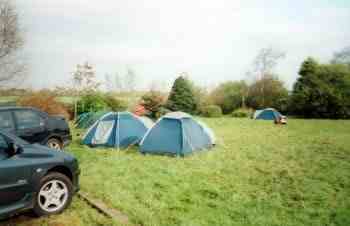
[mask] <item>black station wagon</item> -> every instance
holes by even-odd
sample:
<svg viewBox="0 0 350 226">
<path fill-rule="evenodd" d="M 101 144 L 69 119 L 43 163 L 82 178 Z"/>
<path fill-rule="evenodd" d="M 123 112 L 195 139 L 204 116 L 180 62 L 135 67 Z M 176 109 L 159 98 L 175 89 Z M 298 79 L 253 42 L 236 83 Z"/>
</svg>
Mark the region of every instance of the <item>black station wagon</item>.
<svg viewBox="0 0 350 226">
<path fill-rule="evenodd" d="M 63 117 L 57 116 L 50 116 L 46 113 L 41 111 L 34 108 L 18 107 L 0 107 L 0 129 L 7 132 L 11 133 L 25 140 L 30 143 L 38 143 L 56 149 L 62 149 L 66 146 L 71 142 L 72 138 L 68 124 Z"/>
</svg>

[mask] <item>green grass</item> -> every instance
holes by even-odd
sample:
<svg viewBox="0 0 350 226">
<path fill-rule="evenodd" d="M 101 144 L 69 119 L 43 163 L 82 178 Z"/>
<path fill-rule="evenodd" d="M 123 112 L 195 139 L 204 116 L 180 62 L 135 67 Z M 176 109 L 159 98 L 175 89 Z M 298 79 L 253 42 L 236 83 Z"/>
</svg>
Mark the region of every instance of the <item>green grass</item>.
<svg viewBox="0 0 350 226">
<path fill-rule="evenodd" d="M 83 191 L 128 215 L 132 222 L 141 225 L 194 225 L 234 225 L 269 226 L 278 225 L 293 226 L 306 225 L 349 226 L 350 220 L 350 121 L 312 120 L 302 120 L 292 119 L 287 126 L 277 126 L 270 122 L 245 119 L 221 118 L 219 119 L 203 119 L 216 133 L 219 144 L 214 150 L 200 153 L 184 158 L 175 158 L 163 156 L 141 155 L 134 149 L 119 152 L 112 149 L 101 149 L 95 150 L 79 145 L 79 138 L 70 147 L 71 152 L 79 158 L 82 170 L 81 187 Z M 76 197 L 71 207 L 61 215 L 42 218 L 35 218 L 22 215 L 0 223 L 7 226 L 32 226 L 36 225 L 51 226 L 76 225 L 77 226 L 118 225 L 96 211 Z M 74 135 L 83 132 L 75 130 Z"/>
<path fill-rule="evenodd" d="M 118 93 L 114 94 L 114 96 L 119 98 L 119 99 L 123 100 L 128 103 L 130 102 L 132 103 L 136 103 L 139 98 L 143 95 L 143 92 L 133 92 L 131 93 L 128 92 L 124 93 Z M 75 100 L 75 97 L 73 96 L 60 96 L 56 98 L 59 102 L 67 104 L 74 104 Z M 20 97 L 16 96 L 0 96 L 0 103 L 3 102 L 10 102 L 15 101 Z"/>
<path fill-rule="evenodd" d="M 59 96 L 61 97 L 57 97 L 57 100 L 62 103 L 69 104 L 74 104 L 74 103 L 76 99 L 74 96 Z"/>
<path fill-rule="evenodd" d="M 81 181 L 81 188 L 92 196 L 101 199 L 110 206 L 119 209 L 129 216 L 134 223 L 145 225 L 245 225 L 263 226 L 270 225 L 310 226 L 314 225 L 345 226 L 350 225 L 350 121 L 306 120 L 290 120 L 288 126 L 276 126 L 272 122 L 256 121 L 244 119 L 220 118 L 222 119 L 203 119 L 216 133 L 219 144 L 214 150 L 197 154 L 184 158 L 175 158 L 163 156 L 141 155 L 134 149 L 126 151 L 102 150 L 95 151 L 75 143 L 70 148 L 73 154 L 79 158 L 82 170 Z"/>
<path fill-rule="evenodd" d="M 19 98 L 16 96 L 0 96 L 0 103 L 9 102 L 15 101 Z"/>
</svg>

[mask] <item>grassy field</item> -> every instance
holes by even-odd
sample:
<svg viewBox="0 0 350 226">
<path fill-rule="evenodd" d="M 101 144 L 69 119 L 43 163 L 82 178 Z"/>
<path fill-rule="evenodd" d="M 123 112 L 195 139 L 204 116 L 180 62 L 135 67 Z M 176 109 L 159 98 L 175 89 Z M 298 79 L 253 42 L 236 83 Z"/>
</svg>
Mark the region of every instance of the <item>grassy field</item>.
<svg viewBox="0 0 350 226">
<path fill-rule="evenodd" d="M 275 225 L 296 226 L 302 225 L 309 226 L 317 225 L 340 226 L 350 226 L 350 121 L 306 120 L 289 120 L 288 126 L 277 126 L 270 122 L 241 119 L 224 118 L 220 119 L 202 119 L 215 130 L 219 145 L 214 150 L 182 158 L 175 158 L 163 156 L 141 155 L 134 149 L 123 151 L 100 149 L 96 151 L 79 145 L 77 139 L 70 148 L 71 152 L 79 158 L 82 170 L 81 181 L 81 189 L 94 197 L 102 200 L 109 206 L 119 209 L 130 217 L 132 222 L 142 225 L 194 225 L 232 225 L 271 226 Z M 111 225 L 110 221 L 100 215 L 76 198 L 73 206 L 62 215 L 44 219 L 34 220 L 34 224 L 12 224 L 15 225 L 59 225 L 74 225 L 106 225 Z"/>
<path fill-rule="evenodd" d="M 137 101 L 143 94 L 143 92 L 134 92 L 130 93 L 126 92 L 128 93 L 121 93 L 115 94 L 115 96 L 122 100 L 123 100 L 128 103 L 131 102 L 133 103 Z M 60 102 L 67 104 L 73 104 L 75 101 L 76 100 L 74 96 L 60 96 L 56 99 Z M 5 102 L 10 102 L 15 101 L 19 98 L 21 97 L 17 96 L 0 96 L 0 103 Z"/>
<path fill-rule="evenodd" d="M 30 212 L 21 214 L 13 217 L 4 221 L 0 221 L 0 226 L 94 226 L 98 225 L 111 226 L 122 226 L 114 222 L 102 215 L 82 201 L 77 198 L 75 198 L 72 203 L 71 207 L 63 213 L 59 215 L 55 216 L 37 218 Z"/>
<path fill-rule="evenodd" d="M 216 132 L 220 144 L 214 150 L 183 158 L 142 155 L 135 150 L 122 151 L 102 150 L 95 151 L 75 144 L 71 147 L 72 152 L 80 159 L 82 171 L 81 183 L 82 189 L 94 197 L 101 199 L 111 206 L 120 209 L 130 217 L 134 223 L 145 225 L 291 225 L 350 225 L 350 121 L 302 120 L 290 120 L 288 126 L 277 126 L 270 122 L 241 119 L 204 119 Z"/>
<path fill-rule="evenodd" d="M 7 102 L 12 102 L 13 100 L 13 102 L 17 100 L 18 97 L 16 96 L 0 96 L 0 103 Z"/>
</svg>

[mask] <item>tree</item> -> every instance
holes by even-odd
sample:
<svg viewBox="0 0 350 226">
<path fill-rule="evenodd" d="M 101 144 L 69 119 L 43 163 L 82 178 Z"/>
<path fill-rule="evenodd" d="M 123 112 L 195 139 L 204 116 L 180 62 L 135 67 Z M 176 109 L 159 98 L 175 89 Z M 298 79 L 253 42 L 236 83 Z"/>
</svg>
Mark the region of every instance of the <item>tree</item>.
<svg viewBox="0 0 350 226">
<path fill-rule="evenodd" d="M 259 80 L 272 73 L 273 73 L 273 70 L 276 66 L 279 60 L 285 58 L 285 53 L 280 51 L 274 50 L 274 49 L 270 47 L 268 48 L 264 48 L 260 50 L 254 61 L 254 71 L 257 75 Z"/>
<path fill-rule="evenodd" d="M 341 64 L 319 64 L 311 58 L 304 61 L 299 72 L 300 76 L 293 88 L 293 92 L 291 102 L 293 108 L 293 112 L 298 115 L 309 118 L 350 118 L 350 69 L 347 65 Z"/>
<path fill-rule="evenodd" d="M 247 84 L 243 81 L 238 82 L 236 81 L 228 81 L 230 82 L 225 82 L 221 84 L 216 88 L 210 94 L 212 102 L 216 105 L 220 106 L 224 114 L 228 114 L 235 110 L 243 105 L 243 102 L 245 98 L 244 96 L 247 89 Z"/>
<path fill-rule="evenodd" d="M 127 71 L 127 73 L 124 78 L 124 87 L 125 87 L 127 92 L 131 92 L 135 91 L 136 85 L 136 73 L 130 68 L 128 68 Z"/>
<path fill-rule="evenodd" d="M 100 85 L 100 84 L 96 79 L 96 75 L 93 66 L 87 62 L 82 65 L 78 64 L 75 71 L 73 73 L 73 82 L 75 86 L 76 89 L 80 92 L 89 92 L 93 91 L 93 92 L 97 91 L 97 90 Z"/>
<path fill-rule="evenodd" d="M 287 104 L 288 92 L 285 87 L 283 82 L 279 80 L 277 76 L 266 74 L 263 78 L 255 81 L 249 88 L 249 95 L 247 99 L 247 105 L 252 108 L 257 109 L 261 109 L 265 108 L 270 107 L 276 108 L 281 111 L 287 111 Z"/>
<path fill-rule="evenodd" d="M 252 72 L 248 72 L 248 74 L 252 75 L 256 75 L 255 76 L 254 80 L 257 81 L 262 80 L 263 82 L 266 77 L 270 77 L 271 74 L 273 74 L 273 70 L 281 59 L 285 58 L 285 53 L 274 49 L 270 47 L 266 48 L 264 48 L 260 50 L 253 63 L 253 70 Z M 267 89 L 264 85 L 266 83 L 262 82 L 260 88 L 261 90 L 260 94 L 262 98 L 261 99 L 262 102 L 261 105 L 265 106 L 265 97 Z"/>
<path fill-rule="evenodd" d="M 112 92 L 112 91 L 121 92 L 131 92 L 135 91 L 137 83 L 137 76 L 135 72 L 130 68 L 128 68 L 126 73 L 125 76 L 121 76 L 117 73 L 113 75 L 105 75 L 105 84 L 107 89 Z"/>
<path fill-rule="evenodd" d="M 310 118 L 313 113 L 313 108 L 310 102 L 311 94 L 312 90 L 316 85 L 313 81 L 318 78 L 315 78 L 319 65 L 314 59 L 309 57 L 303 62 L 299 71 L 300 76 L 297 81 L 294 85 L 293 90 L 291 101 L 291 106 L 290 108 L 292 113 L 295 113 L 304 116 L 310 116 Z"/>
<path fill-rule="evenodd" d="M 181 111 L 186 112 L 191 114 L 195 114 L 197 111 L 198 104 L 195 97 L 193 88 L 191 83 L 188 79 L 183 76 L 181 76 L 176 79 L 174 83 L 168 99 L 166 105 L 167 108 L 173 111 Z"/>
<path fill-rule="evenodd" d="M 18 21 L 18 15 L 12 1 L 6 0 L 0 0 L 0 64 L 0 84 L 6 84 L 14 80 L 24 73 L 25 69 L 25 65 L 21 61 L 19 53 L 22 48 L 24 43 L 22 35 Z"/>
<path fill-rule="evenodd" d="M 113 92 L 115 90 L 115 86 L 112 80 L 112 76 L 108 74 L 106 74 L 105 77 L 105 86 L 108 91 L 109 92 Z"/>
<path fill-rule="evenodd" d="M 151 90 L 151 91 L 148 92 L 141 97 L 141 102 L 140 104 L 149 112 L 149 116 L 152 118 L 157 118 L 158 114 L 161 110 L 163 107 L 165 103 L 165 96 L 160 92 Z"/>
<path fill-rule="evenodd" d="M 334 64 L 346 64 L 350 66 L 350 46 L 349 46 L 345 48 L 340 51 L 335 53 L 331 62 Z"/>
<path fill-rule="evenodd" d="M 76 91 L 76 95 L 81 95 L 88 94 L 92 92 L 96 92 L 98 88 L 100 85 L 100 83 L 96 81 L 96 75 L 93 66 L 87 62 L 82 65 L 78 64 L 76 67 L 76 69 L 73 73 L 73 80 L 74 88 Z M 78 111 L 78 101 L 76 97 L 75 99 L 75 108 L 74 113 L 75 111 L 75 116 L 74 118 L 76 119 Z"/>
</svg>

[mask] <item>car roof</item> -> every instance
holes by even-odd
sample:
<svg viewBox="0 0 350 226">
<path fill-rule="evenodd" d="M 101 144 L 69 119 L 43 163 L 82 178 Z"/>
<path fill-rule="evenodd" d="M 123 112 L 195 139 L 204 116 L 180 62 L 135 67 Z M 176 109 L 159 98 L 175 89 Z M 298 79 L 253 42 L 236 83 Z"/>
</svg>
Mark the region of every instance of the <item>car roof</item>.
<svg viewBox="0 0 350 226">
<path fill-rule="evenodd" d="M 2 106 L 1 108 L 0 106 L 0 111 L 15 110 L 32 110 L 37 112 L 43 116 L 46 117 L 49 115 L 47 113 L 42 111 L 39 109 L 32 107 L 24 107 L 12 106 L 8 106 L 6 107 Z"/>
<path fill-rule="evenodd" d="M 5 107 L 7 106 L 2 106 L 1 108 L 0 106 L 0 111 L 3 110 L 24 110 L 22 109 L 27 110 L 37 110 L 38 112 L 38 109 L 31 107 L 23 107 L 13 106 L 9 106 Z"/>
</svg>

